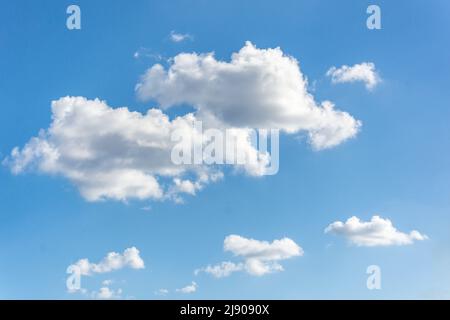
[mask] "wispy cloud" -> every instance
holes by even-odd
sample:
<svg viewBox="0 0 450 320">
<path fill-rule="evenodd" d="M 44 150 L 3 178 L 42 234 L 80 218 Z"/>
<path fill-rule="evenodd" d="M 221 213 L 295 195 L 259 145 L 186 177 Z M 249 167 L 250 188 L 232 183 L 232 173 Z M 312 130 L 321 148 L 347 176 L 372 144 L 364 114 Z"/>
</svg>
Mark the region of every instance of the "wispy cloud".
<svg viewBox="0 0 450 320">
<path fill-rule="evenodd" d="M 134 269 L 142 269 L 145 267 L 143 259 L 140 256 L 139 250 L 135 247 L 131 247 L 124 250 L 122 254 L 114 252 L 109 253 L 98 263 L 92 263 L 86 258 L 79 260 L 74 264 L 68 267 L 74 267 L 79 270 L 81 275 L 92 275 L 96 273 L 105 273 L 110 272 L 121 269 L 127 267 Z"/>
</svg>

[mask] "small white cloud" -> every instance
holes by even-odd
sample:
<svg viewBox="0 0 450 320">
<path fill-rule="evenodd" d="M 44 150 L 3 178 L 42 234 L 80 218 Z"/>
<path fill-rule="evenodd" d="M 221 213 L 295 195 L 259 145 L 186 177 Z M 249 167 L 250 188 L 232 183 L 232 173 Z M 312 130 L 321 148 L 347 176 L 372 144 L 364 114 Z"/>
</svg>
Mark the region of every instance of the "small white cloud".
<svg viewBox="0 0 450 320">
<path fill-rule="evenodd" d="M 198 286 L 196 282 L 192 281 L 192 283 L 191 284 L 179 289 L 176 289 L 177 292 L 185 294 L 190 294 L 196 292 L 198 288 Z"/>
<path fill-rule="evenodd" d="M 122 289 L 113 290 L 108 287 L 101 287 L 99 291 L 97 292 L 92 292 L 92 297 L 95 299 L 109 300 L 112 299 L 121 299 Z"/>
<path fill-rule="evenodd" d="M 191 40 L 194 38 L 189 34 L 184 34 L 173 31 L 171 31 L 170 36 L 171 41 L 172 41 L 177 43 L 182 42 L 186 40 Z"/>
<path fill-rule="evenodd" d="M 165 296 L 169 294 L 169 290 L 164 288 L 162 288 L 158 290 L 154 293 L 156 294 L 154 295 Z"/>
<path fill-rule="evenodd" d="M 111 286 L 109 285 L 113 284 L 114 281 L 109 279 L 105 280 L 102 282 L 103 287 L 104 286 Z"/>
<path fill-rule="evenodd" d="M 352 244 L 359 246 L 364 246 L 371 247 L 378 246 L 409 245 L 416 241 L 421 241 L 429 238 L 415 230 L 411 231 L 409 234 L 398 231 L 389 219 L 384 219 L 378 216 L 373 216 L 369 222 L 362 221 L 357 217 L 353 216 L 344 223 L 340 221 L 333 222 L 325 229 L 325 233 L 330 233 L 343 236 Z"/>
<path fill-rule="evenodd" d="M 278 262 L 284 260 L 297 256 L 303 256 L 303 249 L 292 240 L 288 238 L 284 238 L 279 240 L 275 240 L 270 243 L 266 241 L 261 241 L 242 237 L 238 235 L 230 235 L 225 238 L 224 243 L 224 250 L 233 253 L 235 256 L 243 258 L 244 261 L 240 263 L 227 262 L 223 262 L 217 265 L 210 266 L 195 270 L 196 275 L 201 272 L 209 273 L 215 277 L 219 278 L 228 276 L 235 272 L 241 271 L 245 271 L 251 275 L 260 276 L 274 272 L 283 271 L 283 267 Z"/>
<path fill-rule="evenodd" d="M 327 71 L 327 76 L 331 77 L 332 83 L 338 83 L 357 82 L 359 81 L 364 82 L 367 89 L 370 90 L 376 87 L 381 81 L 381 79 L 376 70 L 374 63 L 368 62 L 363 62 L 363 63 L 350 66 L 344 65 L 338 68 L 334 67 L 334 66 Z"/>
<path fill-rule="evenodd" d="M 106 257 L 102 259 L 99 263 L 91 263 L 87 258 L 81 259 L 71 266 L 79 268 L 81 275 L 91 275 L 97 273 L 105 273 L 121 269 L 127 267 L 134 269 L 144 269 L 144 262 L 140 256 L 139 251 L 136 247 L 132 247 L 124 250 L 123 254 L 112 252 L 108 253 Z"/>
<path fill-rule="evenodd" d="M 328 101 L 317 103 L 308 91 L 308 83 L 299 66 L 299 62 L 294 58 L 284 54 L 280 48 L 262 49 L 257 48 L 250 42 L 246 42 L 244 47 L 232 55 L 230 62 L 217 60 L 212 53 L 199 54 L 195 53 L 182 53 L 175 56 L 167 70 L 160 64 L 156 64 L 147 70 L 136 87 L 137 96 L 142 100 L 156 100 L 163 110 L 182 104 L 187 104 L 195 108 L 197 118 L 206 122 L 226 127 L 246 128 L 266 128 L 279 129 L 291 134 L 306 132 L 312 145 L 316 149 L 331 148 L 357 135 L 361 123 L 349 114 L 336 108 L 332 102 Z"/>
</svg>

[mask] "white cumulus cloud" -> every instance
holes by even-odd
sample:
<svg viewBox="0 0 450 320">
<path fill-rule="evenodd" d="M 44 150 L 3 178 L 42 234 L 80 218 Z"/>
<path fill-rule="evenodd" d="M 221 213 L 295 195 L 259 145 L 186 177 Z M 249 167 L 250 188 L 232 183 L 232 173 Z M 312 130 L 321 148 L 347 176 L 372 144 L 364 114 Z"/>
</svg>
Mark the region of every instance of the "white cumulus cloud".
<svg viewBox="0 0 450 320">
<path fill-rule="evenodd" d="M 381 82 L 381 78 L 376 70 L 375 64 L 370 62 L 363 62 L 363 63 L 350 66 L 344 65 L 338 68 L 332 66 L 327 72 L 327 76 L 331 77 L 332 82 L 335 83 L 360 82 L 364 82 L 367 89 L 370 90 L 374 88 Z"/>
<path fill-rule="evenodd" d="M 242 128 L 246 127 L 257 128 L 279 129 L 289 133 L 306 132 L 313 147 L 319 149 L 333 147 L 356 135 L 360 127 L 361 123 L 346 112 L 336 109 L 333 103 L 328 101 L 318 104 L 307 90 L 307 81 L 300 70 L 298 60 L 284 54 L 280 48 L 270 49 L 258 49 L 251 42 L 247 42 L 239 52 L 233 54 L 230 62 L 216 60 L 213 53 L 202 54 L 190 53 L 183 53 L 174 57 L 168 71 L 160 64 L 153 65 L 142 77 L 136 88 L 138 96 L 143 100 L 156 100 L 163 109 L 182 104 L 189 104 L 195 108 L 197 118 L 217 125 Z"/>
<path fill-rule="evenodd" d="M 165 296 L 169 294 L 169 290 L 164 288 L 162 288 L 160 289 L 156 291 L 155 290 L 155 295 L 164 296 Z"/>
<path fill-rule="evenodd" d="M 109 279 L 102 281 L 102 285 L 105 286 L 109 286 L 114 283 L 114 281 L 110 279 Z"/>
<path fill-rule="evenodd" d="M 218 278 L 224 277 L 228 276 L 234 272 L 241 271 L 245 271 L 251 275 L 257 276 L 261 276 L 266 274 L 284 270 L 279 261 L 285 260 L 297 256 L 303 256 L 303 249 L 292 240 L 288 238 L 284 238 L 270 242 L 250 239 L 237 235 L 228 235 L 224 241 L 224 250 L 232 253 L 237 257 L 241 257 L 244 261 L 239 263 L 227 262 L 223 262 L 216 265 L 212 265 L 196 270 L 195 273 L 203 272 L 208 273 Z"/>
<path fill-rule="evenodd" d="M 236 153 L 245 155 L 245 163 L 228 164 L 237 171 L 253 176 L 261 176 L 270 171 L 271 155 L 258 149 L 253 143 L 251 128 L 262 129 L 280 129 L 288 133 L 306 132 L 314 149 L 322 149 L 335 146 L 356 135 L 361 123 L 346 112 L 336 109 L 331 101 L 325 101 L 318 104 L 307 90 L 307 82 L 300 70 L 297 60 L 284 54 L 280 49 L 258 49 L 248 41 L 239 52 L 233 54 L 230 62 L 217 61 L 212 54 L 180 54 L 174 57 L 168 71 L 158 64 L 149 69 L 136 87 L 137 94 L 143 99 L 155 99 L 160 109 L 153 108 L 144 113 L 130 111 L 127 107 L 114 108 L 99 99 L 90 100 L 84 97 L 64 97 L 52 102 L 50 126 L 31 139 L 22 148 L 16 147 L 3 162 L 16 174 L 32 171 L 65 177 L 72 182 L 87 201 L 115 200 L 126 201 L 131 199 L 146 200 L 171 200 L 182 202 L 180 195 L 194 195 L 206 185 L 219 179 L 224 175 L 218 165 L 198 164 L 175 164 L 172 160 L 174 147 L 183 146 L 182 150 L 191 150 L 193 140 L 200 141 L 205 148 L 209 141 L 203 130 L 214 129 L 227 134 L 236 144 Z M 184 103 L 194 106 L 194 112 L 171 119 L 163 110 Z M 174 132 L 183 137 L 193 137 L 179 142 L 172 140 Z M 224 153 L 235 152 L 233 144 L 226 143 Z M 194 125 L 200 121 L 204 125 L 201 130 Z"/>
<path fill-rule="evenodd" d="M 208 273 L 217 278 L 221 278 L 230 276 L 231 274 L 235 272 L 244 270 L 244 264 L 242 263 L 235 263 L 227 261 L 226 261 L 216 265 L 209 265 L 203 268 L 201 268 L 194 271 L 196 275 L 202 272 Z"/>
<path fill-rule="evenodd" d="M 352 244 L 359 246 L 364 246 L 371 247 L 378 246 L 409 245 L 416 241 L 420 241 L 428 239 L 427 235 L 422 234 L 415 230 L 408 233 L 404 233 L 397 230 L 389 219 L 384 219 L 378 216 L 373 216 L 370 221 L 366 222 L 362 221 L 357 217 L 353 216 L 345 222 L 337 221 L 332 223 L 325 229 L 325 233 L 331 233 L 345 237 Z"/>
</svg>

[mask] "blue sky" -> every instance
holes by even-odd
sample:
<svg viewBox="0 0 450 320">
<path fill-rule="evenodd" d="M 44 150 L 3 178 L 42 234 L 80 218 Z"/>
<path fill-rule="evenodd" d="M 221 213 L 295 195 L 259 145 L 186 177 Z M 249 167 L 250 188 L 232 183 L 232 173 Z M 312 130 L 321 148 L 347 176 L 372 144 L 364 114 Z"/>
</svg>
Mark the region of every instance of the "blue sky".
<svg viewBox="0 0 450 320">
<path fill-rule="evenodd" d="M 158 100 L 143 101 L 136 96 L 135 87 L 146 70 L 158 62 L 168 68 L 171 64 L 149 55 L 160 55 L 166 59 L 184 52 L 206 53 L 214 51 L 216 59 L 229 62 L 231 54 L 240 50 L 248 39 L 260 49 L 280 47 L 283 53 L 298 60 L 316 101 L 330 100 L 363 124 L 356 136 L 332 148 L 316 151 L 298 135 L 282 134 L 280 138 L 280 171 L 274 176 L 253 177 L 226 171 L 223 180 L 207 185 L 194 196 L 183 196 L 184 204 L 178 204 L 171 200 L 87 201 L 73 182 L 61 175 L 31 170 L 15 176 L 7 165 L 0 167 L 0 298 L 81 299 L 92 296 L 66 292 L 66 268 L 84 257 L 98 263 L 109 251 L 122 252 L 127 248 L 137 247 L 145 264 L 145 269 L 124 268 L 113 272 L 82 277 L 82 286 L 90 292 L 98 291 L 103 280 L 113 279 L 112 290 L 122 289 L 122 298 L 156 299 L 155 291 L 165 288 L 169 299 L 264 298 L 270 299 L 403 298 L 450 298 L 450 177 L 449 120 L 450 45 L 448 41 L 448 17 L 450 5 L 447 1 L 261 1 L 257 3 L 237 1 L 135 1 L 131 4 L 119 1 L 12 1 L 4 2 L 0 11 L 0 92 L 2 116 L 0 120 L 0 158 L 5 160 L 16 146 L 20 148 L 51 123 L 51 102 L 65 96 L 77 96 L 105 100 L 111 108 L 127 106 L 129 110 L 143 112 L 158 105 Z M 223 251 L 224 239 L 233 234 L 268 242 L 287 237 L 304 249 L 304 254 L 279 261 L 285 271 L 256 276 L 241 271 L 218 280 L 205 272 L 194 276 L 194 270 L 223 261 L 240 261 L 232 253 Z M 374 214 L 389 219 L 400 232 L 418 231 L 430 238 L 408 245 L 362 246 L 349 244 L 345 237 L 323 233 L 328 224 L 355 216 L 368 222 Z M 382 81 L 371 91 L 360 82 L 334 84 L 326 74 L 331 66 L 353 65 L 372 61 Z M 82 30 L 66 29 L 66 7 L 71 4 L 79 4 L 82 14 Z M 369 4 L 379 4 L 382 14 L 382 30 L 368 30 L 366 9 Z M 382 290 L 367 290 L 366 267 L 378 264 L 382 273 Z M 198 284 L 197 292 L 187 295 L 175 291 L 193 282 Z M 164 110 L 172 118 L 185 113 L 191 105 Z M 171 31 L 191 35 L 186 41 L 173 42 L 170 38 Z"/>
</svg>

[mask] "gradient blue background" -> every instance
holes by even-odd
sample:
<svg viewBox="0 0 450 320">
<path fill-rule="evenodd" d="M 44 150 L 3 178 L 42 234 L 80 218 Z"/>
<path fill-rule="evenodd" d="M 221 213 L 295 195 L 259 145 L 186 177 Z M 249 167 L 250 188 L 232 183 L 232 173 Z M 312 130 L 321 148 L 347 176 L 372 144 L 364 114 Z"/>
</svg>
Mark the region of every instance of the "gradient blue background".
<svg viewBox="0 0 450 320">
<path fill-rule="evenodd" d="M 362 130 L 356 139 L 330 150 L 315 152 L 306 144 L 289 136 L 282 136 L 279 175 L 258 179 L 229 175 L 221 182 L 209 186 L 182 205 L 166 202 L 116 202 L 88 203 L 82 199 L 75 187 L 63 178 L 32 174 L 13 176 L 5 166 L 0 167 L 0 298 L 84 298 L 65 292 L 66 267 L 83 257 L 98 262 L 108 251 L 120 251 L 131 246 L 138 247 L 146 264 L 145 270 L 123 270 L 82 280 L 83 287 L 96 291 L 103 279 L 115 279 L 127 298 L 153 299 L 158 288 L 174 290 L 195 280 L 199 285 L 198 292 L 188 296 L 172 293 L 166 298 L 253 298 L 286 299 L 309 298 L 450 298 L 450 89 L 449 1 L 422 1 L 117 1 L 81 0 L 67 1 L 1 1 L 0 7 L 0 159 L 5 158 L 15 146 L 20 146 L 50 124 L 50 101 L 68 95 L 105 99 L 111 107 L 127 106 L 132 110 L 144 111 L 154 105 L 137 101 L 133 89 L 140 75 L 157 61 L 150 58 L 134 59 L 133 54 L 142 47 L 170 58 L 182 51 L 215 52 L 217 57 L 226 60 L 249 39 L 259 48 L 280 46 L 284 52 L 298 59 L 303 72 L 314 85 L 316 100 L 328 99 L 363 122 Z M 194 276 L 193 269 L 232 258 L 222 250 L 223 239 L 230 233 L 262 240 L 273 240 L 287 235 L 303 247 L 306 255 L 282 262 L 286 271 L 258 278 L 241 273 L 220 280 L 204 275 Z M 363 248 L 348 246 L 344 240 L 322 233 L 329 223 L 355 215 L 367 221 L 374 213 L 389 218 L 400 231 L 418 230 L 428 235 L 430 240 L 403 247 Z M 372 92 L 367 92 L 362 84 L 331 85 L 325 74 L 329 67 L 363 62 L 374 61 L 384 81 Z M 82 12 L 82 31 L 66 30 L 66 7 L 71 4 L 80 5 Z M 382 30 L 372 31 L 366 28 L 366 7 L 377 3 L 382 9 Z M 380 265 L 382 272 L 382 291 L 366 289 L 366 267 L 372 264 Z M 194 41 L 172 43 L 168 37 L 171 30 L 194 35 Z M 150 205 L 150 212 L 140 209 Z"/>
</svg>

